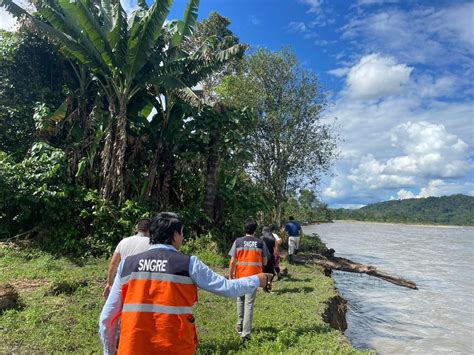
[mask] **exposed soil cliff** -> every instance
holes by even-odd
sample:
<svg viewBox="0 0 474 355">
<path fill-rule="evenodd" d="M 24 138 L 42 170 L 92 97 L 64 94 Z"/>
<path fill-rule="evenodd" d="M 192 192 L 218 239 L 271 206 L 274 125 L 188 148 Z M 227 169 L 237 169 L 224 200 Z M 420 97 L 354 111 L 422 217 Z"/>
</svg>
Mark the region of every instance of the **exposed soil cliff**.
<svg viewBox="0 0 474 355">
<path fill-rule="evenodd" d="M 326 304 L 327 306 L 323 314 L 323 320 L 327 323 L 333 328 L 344 332 L 347 328 L 346 314 L 347 312 L 347 301 L 338 294 L 331 298 L 330 298 Z"/>
</svg>

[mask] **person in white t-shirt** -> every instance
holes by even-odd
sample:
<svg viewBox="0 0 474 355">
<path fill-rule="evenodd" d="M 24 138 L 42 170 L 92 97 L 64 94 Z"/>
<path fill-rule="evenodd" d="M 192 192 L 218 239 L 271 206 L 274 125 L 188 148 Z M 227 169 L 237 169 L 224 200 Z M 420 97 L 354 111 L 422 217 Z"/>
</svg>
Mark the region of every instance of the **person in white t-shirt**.
<svg viewBox="0 0 474 355">
<path fill-rule="evenodd" d="M 128 256 L 137 254 L 148 250 L 150 246 L 149 235 L 150 219 L 146 218 L 147 219 L 142 219 L 137 223 L 136 230 L 137 234 L 123 239 L 118 244 L 108 266 L 107 283 L 103 292 L 103 297 L 107 298 L 111 289 L 119 263 Z"/>
</svg>

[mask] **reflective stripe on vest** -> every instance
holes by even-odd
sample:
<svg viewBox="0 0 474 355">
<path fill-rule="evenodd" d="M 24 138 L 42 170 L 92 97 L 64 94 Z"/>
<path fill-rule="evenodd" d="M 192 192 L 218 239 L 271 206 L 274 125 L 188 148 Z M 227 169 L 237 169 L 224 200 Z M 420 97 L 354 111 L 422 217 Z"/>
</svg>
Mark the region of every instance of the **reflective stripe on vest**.
<svg viewBox="0 0 474 355">
<path fill-rule="evenodd" d="M 254 237 L 246 236 L 236 240 L 235 251 L 235 257 L 237 260 L 235 272 L 236 279 L 237 278 L 245 277 L 255 275 L 262 272 L 263 250 L 263 241 Z"/>
<path fill-rule="evenodd" d="M 238 260 L 237 265 L 246 265 L 261 266 L 262 264 L 263 263 L 255 262 L 247 262 L 239 261 Z"/>
<path fill-rule="evenodd" d="M 237 249 L 236 247 L 236 252 L 238 252 L 244 250 L 252 250 L 260 253 L 260 254 L 262 253 L 262 249 L 255 247 L 238 247 Z"/>
<path fill-rule="evenodd" d="M 153 312 L 167 314 L 193 314 L 193 307 L 187 307 L 167 306 L 155 304 L 125 304 L 123 307 L 122 312 Z"/>
<path fill-rule="evenodd" d="M 118 350 L 118 354 L 169 354 L 173 353 L 182 354 L 195 354 L 197 338 L 193 314 L 193 305 L 197 300 L 197 288 L 189 275 L 190 256 L 182 254 L 176 251 L 157 248 L 126 258 L 123 266 L 121 279 L 123 300 L 121 324 L 121 336 Z"/>
<path fill-rule="evenodd" d="M 127 284 L 129 280 L 153 280 L 168 281 L 181 284 L 193 284 L 192 278 L 185 276 L 177 275 L 161 273 L 141 272 L 133 272 L 129 275 L 121 278 L 121 285 Z"/>
</svg>

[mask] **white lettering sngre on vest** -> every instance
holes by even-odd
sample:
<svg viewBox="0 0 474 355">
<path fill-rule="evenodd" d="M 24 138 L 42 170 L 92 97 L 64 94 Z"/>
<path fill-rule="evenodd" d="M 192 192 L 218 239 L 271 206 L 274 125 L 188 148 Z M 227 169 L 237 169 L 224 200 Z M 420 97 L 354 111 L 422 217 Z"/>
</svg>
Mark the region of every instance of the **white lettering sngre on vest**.
<svg viewBox="0 0 474 355">
<path fill-rule="evenodd" d="M 244 247 L 251 248 L 257 248 L 257 241 L 244 241 Z"/>
<path fill-rule="evenodd" d="M 139 262 L 139 266 L 138 270 L 141 271 L 157 271 L 164 272 L 168 271 L 166 269 L 168 260 L 152 259 L 140 259 Z"/>
</svg>

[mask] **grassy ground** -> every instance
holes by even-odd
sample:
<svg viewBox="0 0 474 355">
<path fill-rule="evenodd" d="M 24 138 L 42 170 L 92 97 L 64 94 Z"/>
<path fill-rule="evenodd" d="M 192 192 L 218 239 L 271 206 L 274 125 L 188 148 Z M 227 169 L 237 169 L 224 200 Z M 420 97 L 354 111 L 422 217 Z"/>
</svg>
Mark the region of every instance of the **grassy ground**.
<svg viewBox="0 0 474 355">
<path fill-rule="evenodd" d="M 101 295 L 108 260 L 93 260 L 81 265 L 64 258 L 56 259 L 45 253 L 34 250 L 22 250 L 0 245 L 0 283 L 9 282 L 20 292 L 21 306 L 5 311 L 0 317 L 0 353 L 101 353 L 101 348 L 97 333 L 97 322 L 103 303 Z M 336 354 L 360 354 L 346 343 L 342 334 L 332 329 L 322 321 L 321 314 L 324 309 L 324 301 L 334 295 L 332 279 L 325 277 L 316 266 L 289 266 L 289 277 L 275 283 L 273 293 L 267 294 L 259 291 L 255 310 L 253 339 L 244 347 L 234 330 L 236 318 L 235 300 L 218 297 L 204 291 L 199 292 L 199 304 L 195 307 L 200 341 L 198 354 L 229 353 L 279 353 L 302 354 L 313 353 Z"/>
</svg>

